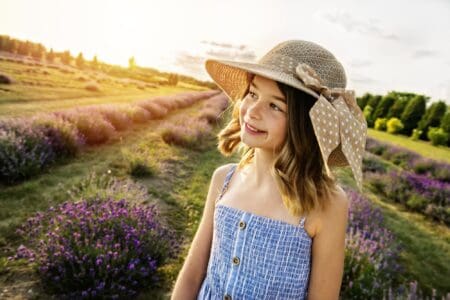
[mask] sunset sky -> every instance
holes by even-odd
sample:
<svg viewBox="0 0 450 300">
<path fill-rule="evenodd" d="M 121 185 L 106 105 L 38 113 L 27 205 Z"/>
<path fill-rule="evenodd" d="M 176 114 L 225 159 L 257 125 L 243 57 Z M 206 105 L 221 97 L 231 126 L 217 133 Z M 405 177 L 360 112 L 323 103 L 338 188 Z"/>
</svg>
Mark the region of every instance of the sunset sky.
<svg viewBox="0 0 450 300">
<path fill-rule="evenodd" d="M 0 21 L 0 34 L 5 34 L 15 38 L 39 42 L 56 51 L 69 50 L 75 56 L 81 51 L 88 60 L 96 54 L 101 61 L 127 66 L 129 56 L 135 56 L 138 65 L 158 68 L 163 71 L 174 71 L 204 80 L 209 79 L 202 64 L 206 58 L 216 58 L 249 61 L 256 61 L 271 48 L 280 42 L 290 39 L 310 40 L 320 44 L 331 51 L 343 64 L 348 76 L 348 88 L 355 90 L 358 96 L 366 92 L 383 94 L 391 90 L 421 93 L 431 96 L 433 102 L 441 98 L 450 104 L 450 0 L 415 0 L 377 1 L 351 0 L 341 1 L 259 0 L 237 1 L 233 0 L 147 1 L 80 0 L 74 1 L 52 0 L 1 0 Z"/>
</svg>

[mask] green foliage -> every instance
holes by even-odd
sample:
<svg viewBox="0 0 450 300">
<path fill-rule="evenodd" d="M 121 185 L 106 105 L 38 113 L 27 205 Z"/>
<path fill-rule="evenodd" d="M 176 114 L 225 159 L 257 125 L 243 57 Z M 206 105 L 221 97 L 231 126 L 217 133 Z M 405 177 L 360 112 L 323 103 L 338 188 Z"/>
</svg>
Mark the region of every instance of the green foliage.
<svg viewBox="0 0 450 300">
<path fill-rule="evenodd" d="M 373 107 L 371 105 L 367 105 L 364 107 L 363 114 L 367 122 L 368 126 L 369 127 L 373 127 L 373 121 L 371 117 L 373 109 Z"/>
<path fill-rule="evenodd" d="M 442 128 L 434 127 L 430 127 L 427 134 L 428 139 L 430 140 L 433 145 L 446 145 L 448 141 L 449 137 L 448 133 L 445 132 Z"/>
<path fill-rule="evenodd" d="M 422 130 L 420 130 L 416 128 L 415 129 L 414 128 L 411 136 L 411 139 L 415 141 L 419 139 L 420 135 L 422 134 Z"/>
<path fill-rule="evenodd" d="M 425 112 L 426 108 L 426 104 L 427 98 L 422 95 L 417 95 L 408 103 L 403 113 L 402 112 L 401 120 L 404 126 L 402 133 L 407 135 L 411 135 L 413 129 L 417 127 L 418 123 L 421 119 Z"/>
<path fill-rule="evenodd" d="M 61 62 L 64 64 L 70 65 L 68 64 L 70 64 L 72 60 L 72 55 L 71 57 L 70 51 L 66 50 L 68 51 L 64 51 L 61 55 Z"/>
<path fill-rule="evenodd" d="M 387 119 L 385 118 L 377 118 L 375 122 L 374 130 L 375 129 L 381 131 L 386 131 L 386 127 Z"/>
<path fill-rule="evenodd" d="M 358 97 L 357 99 L 357 103 L 361 110 L 365 110 L 364 109 L 368 102 L 373 96 L 373 95 L 369 93 L 365 93 L 362 97 Z"/>
<path fill-rule="evenodd" d="M 450 109 L 447 109 L 447 112 L 441 120 L 440 126 L 447 134 L 450 137 L 450 113 Z M 447 144 L 449 147 L 450 145 L 450 138 Z"/>
<path fill-rule="evenodd" d="M 76 59 L 76 66 L 79 68 L 83 68 L 85 63 L 83 56 L 84 55 L 80 52 Z"/>
<path fill-rule="evenodd" d="M 387 132 L 390 133 L 394 134 L 400 132 L 403 128 L 404 126 L 402 122 L 397 118 L 392 118 L 388 120 L 386 124 L 387 128 Z"/>
<path fill-rule="evenodd" d="M 418 124 L 418 129 L 422 131 L 421 136 L 420 134 L 419 139 L 426 140 L 429 127 L 439 127 L 440 123 L 446 112 L 446 103 L 442 101 L 441 101 L 433 103 L 426 111 L 425 114 Z"/>
<path fill-rule="evenodd" d="M 46 56 L 47 63 L 48 62 L 53 63 L 55 58 L 55 54 L 53 50 L 54 49 L 50 49 L 50 51 Z"/>
<path fill-rule="evenodd" d="M 379 104 L 373 114 L 373 119 L 384 118 L 386 118 L 390 109 L 394 103 L 395 103 L 396 99 L 392 94 L 388 94 L 384 96 L 383 96 Z"/>
<path fill-rule="evenodd" d="M 400 119 L 403 112 L 408 102 L 408 100 L 406 99 L 397 99 L 388 111 L 387 118 L 390 118 L 395 117 Z"/>
</svg>

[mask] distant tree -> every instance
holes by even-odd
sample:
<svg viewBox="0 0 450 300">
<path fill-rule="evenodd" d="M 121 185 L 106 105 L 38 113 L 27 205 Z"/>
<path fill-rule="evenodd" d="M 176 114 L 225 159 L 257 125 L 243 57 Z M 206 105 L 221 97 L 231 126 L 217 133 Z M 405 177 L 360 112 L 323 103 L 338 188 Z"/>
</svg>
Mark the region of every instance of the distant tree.
<svg viewBox="0 0 450 300">
<path fill-rule="evenodd" d="M 25 42 L 21 41 L 17 41 L 18 45 L 17 54 L 24 55 L 24 56 L 28 56 L 31 52 L 32 48 L 32 44 L 28 41 Z"/>
<path fill-rule="evenodd" d="M 129 69 L 135 69 L 136 67 L 136 63 L 135 58 L 133 55 L 131 58 L 130 56 L 128 63 L 129 61 Z"/>
<path fill-rule="evenodd" d="M 99 66 L 97 57 L 96 54 L 93 58 L 91 65 L 93 67 L 91 68 L 98 69 Z"/>
<path fill-rule="evenodd" d="M 61 56 L 61 62 L 64 64 L 69 65 L 71 63 L 72 59 L 72 57 L 69 50 L 67 50 L 63 52 Z"/>
<path fill-rule="evenodd" d="M 404 127 L 401 133 L 405 134 L 410 137 L 413 129 L 417 127 L 419 121 L 420 121 L 426 110 L 426 97 L 422 95 L 416 95 L 407 105 L 403 113 L 402 112 L 401 120 L 404 126 Z"/>
<path fill-rule="evenodd" d="M 52 63 L 53 63 L 55 58 L 55 54 L 52 48 L 50 50 L 46 56 L 46 61 Z"/>
<path fill-rule="evenodd" d="M 15 54 L 17 53 L 19 46 L 19 44 L 17 40 L 13 39 L 12 38 L 9 49 L 11 50 L 8 52 Z"/>
<path fill-rule="evenodd" d="M 83 68 L 85 63 L 83 56 L 84 55 L 80 52 L 76 59 L 76 66 L 79 68 Z"/>
<path fill-rule="evenodd" d="M 368 105 L 367 105 L 364 107 L 363 114 L 367 122 L 368 127 L 373 127 L 374 123 L 372 119 L 371 120 L 371 115 L 373 111 L 373 110 L 372 106 Z"/>
<path fill-rule="evenodd" d="M 357 103 L 361 110 L 364 110 L 364 108 L 372 97 L 373 97 L 373 95 L 369 93 L 366 93 L 362 96 L 357 98 Z"/>
<path fill-rule="evenodd" d="M 175 74 L 171 73 L 170 75 L 169 73 L 168 80 L 168 84 L 172 86 L 176 86 L 178 82 L 179 78 L 178 74 Z"/>
<path fill-rule="evenodd" d="M 31 56 L 36 59 L 38 60 L 42 60 L 43 57 L 45 52 L 45 47 L 41 44 L 33 44 L 32 47 L 31 52 Z"/>
<path fill-rule="evenodd" d="M 395 102 L 396 101 L 396 97 L 395 96 L 391 94 L 386 94 L 388 95 L 383 96 L 381 100 L 373 114 L 373 119 L 375 120 L 379 118 L 386 118 L 388 114 L 389 110 Z"/>
<path fill-rule="evenodd" d="M 398 98 L 398 96 L 396 100 L 394 103 L 390 108 L 387 115 L 387 118 L 398 118 L 400 119 L 403 112 L 409 100 L 405 98 Z"/>
<path fill-rule="evenodd" d="M 427 140 L 427 134 L 430 127 L 439 127 L 442 119 L 446 112 L 446 107 L 447 109 L 446 103 L 442 101 L 438 101 L 430 105 L 430 106 L 426 111 L 422 118 L 419 122 L 417 128 L 422 131 L 419 138 L 423 140 Z"/>
<path fill-rule="evenodd" d="M 443 118 L 441 119 L 440 128 L 442 128 L 445 133 L 450 137 L 450 112 L 450 108 L 448 107 L 447 106 L 447 111 Z M 450 138 L 449 139 L 447 145 L 450 146 Z"/>
</svg>

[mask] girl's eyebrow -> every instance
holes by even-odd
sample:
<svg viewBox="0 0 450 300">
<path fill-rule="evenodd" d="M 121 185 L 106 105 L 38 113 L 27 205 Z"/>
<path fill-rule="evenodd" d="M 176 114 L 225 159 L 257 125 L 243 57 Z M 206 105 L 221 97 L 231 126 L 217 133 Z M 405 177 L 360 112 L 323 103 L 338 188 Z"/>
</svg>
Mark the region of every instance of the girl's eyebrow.
<svg viewBox="0 0 450 300">
<path fill-rule="evenodd" d="M 286 100 L 285 99 L 278 96 L 273 96 L 273 95 L 271 96 L 275 99 L 283 102 L 286 103 Z M 254 87 L 259 90 L 259 89 L 254 82 L 251 82 L 250 85 Z"/>
</svg>

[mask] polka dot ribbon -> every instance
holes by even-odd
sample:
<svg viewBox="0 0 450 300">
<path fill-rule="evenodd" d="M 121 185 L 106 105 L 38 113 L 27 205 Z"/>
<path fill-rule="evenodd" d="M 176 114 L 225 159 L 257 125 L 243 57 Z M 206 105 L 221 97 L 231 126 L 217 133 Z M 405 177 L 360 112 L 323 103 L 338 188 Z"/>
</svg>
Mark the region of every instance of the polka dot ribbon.
<svg viewBox="0 0 450 300">
<path fill-rule="evenodd" d="M 362 160 L 366 142 L 367 128 L 367 124 L 363 114 L 356 102 L 355 98 L 354 91 L 341 88 L 336 88 L 330 89 L 323 85 L 320 78 L 313 69 L 304 63 L 300 63 L 296 68 L 296 76 L 303 82 L 305 86 L 313 90 L 319 94 L 319 98 L 313 106 L 309 113 L 312 123 L 323 158 L 327 167 L 330 154 L 340 146 L 340 149 L 352 171 L 357 184 L 358 189 L 362 191 Z"/>
</svg>

